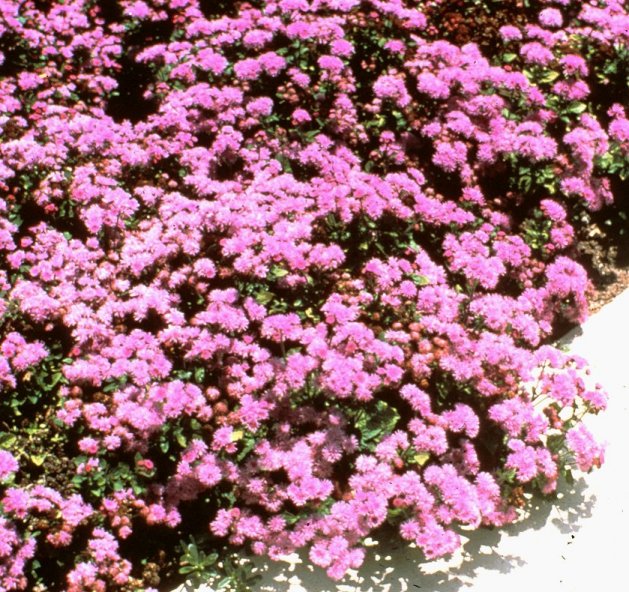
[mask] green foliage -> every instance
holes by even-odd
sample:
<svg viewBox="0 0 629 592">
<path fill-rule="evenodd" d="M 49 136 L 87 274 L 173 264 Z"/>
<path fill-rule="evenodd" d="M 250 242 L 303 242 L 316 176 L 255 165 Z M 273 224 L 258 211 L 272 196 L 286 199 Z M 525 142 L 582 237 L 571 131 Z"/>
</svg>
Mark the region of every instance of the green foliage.
<svg viewBox="0 0 629 592">
<path fill-rule="evenodd" d="M 530 217 L 525 220 L 521 226 L 521 235 L 524 240 L 531 248 L 536 253 L 542 256 L 547 256 L 546 245 L 551 242 L 550 233 L 552 229 L 552 221 L 543 215 L 540 209 L 535 209 Z"/>
<path fill-rule="evenodd" d="M 88 499 L 92 498 L 99 500 L 114 492 L 129 488 L 137 495 L 143 494 L 147 488 L 142 483 L 142 473 L 128 463 L 119 461 L 111 462 L 102 456 L 98 460 L 98 467 L 90 470 L 84 469 L 82 473 L 77 473 L 72 480 L 73 485 Z M 73 459 L 76 466 L 85 465 L 89 460 L 87 456 L 81 455 Z"/>
<path fill-rule="evenodd" d="M 253 584 L 261 577 L 253 572 L 253 567 L 250 561 L 231 551 L 224 549 L 219 553 L 215 551 L 208 554 L 201 548 L 203 542 L 191 535 L 186 543 L 182 542 L 178 573 L 186 577 L 184 585 L 186 592 L 193 592 L 204 584 L 209 585 L 217 591 L 222 590 L 229 592 L 251 592 Z"/>
<path fill-rule="evenodd" d="M 392 406 L 382 400 L 378 400 L 359 409 L 350 411 L 349 414 L 359 435 L 360 450 L 373 452 L 382 439 L 393 432 L 400 419 L 398 411 Z"/>
<path fill-rule="evenodd" d="M 603 155 L 598 158 L 596 163 L 597 167 L 603 175 L 617 176 L 623 181 L 629 180 L 629 161 L 619 145 L 615 143 L 612 143 L 608 151 Z"/>
<path fill-rule="evenodd" d="M 62 365 L 72 360 L 63 357 L 60 347 L 54 347 L 52 352 L 38 364 L 28 369 L 20 376 L 15 389 L 10 389 L 0 400 L 0 413 L 5 422 L 16 423 L 28 413 L 38 409 L 43 405 L 50 405 L 54 408 L 57 401 L 57 394 L 60 386 L 67 383 L 62 371 Z"/>
</svg>

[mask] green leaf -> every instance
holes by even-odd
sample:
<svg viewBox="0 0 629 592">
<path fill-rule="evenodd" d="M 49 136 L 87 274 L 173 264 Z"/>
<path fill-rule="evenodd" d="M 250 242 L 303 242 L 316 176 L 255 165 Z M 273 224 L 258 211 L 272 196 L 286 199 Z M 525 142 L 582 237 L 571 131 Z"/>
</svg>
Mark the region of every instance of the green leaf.
<svg viewBox="0 0 629 592">
<path fill-rule="evenodd" d="M 46 457 L 45 453 L 41 455 L 31 455 L 30 458 L 31 462 L 36 466 L 42 466 L 46 458 Z"/>
<path fill-rule="evenodd" d="M 428 284 L 429 284 L 429 280 L 425 277 L 419 274 L 411 274 L 410 277 L 413 282 L 418 286 L 424 286 Z"/>
<path fill-rule="evenodd" d="M 391 524 L 395 524 L 402 518 L 406 517 L 407 512 L 406 508 L 389 508 L 387 511 L 387 521 Z"/>
<path fill-rule="evenodd" d="M 424 452 L 419 452 L 412 457 L 411 462 L 414 464 L 418 464 L 419 466 L 423 466 L 430 458 L 430 453 Z"/>
<path fill-rule="evenodd" d="M 234 430 L 230 436 L 230 441 L 233 442 L 237 442 L 243 438 L 244 436 L 244 431 L 242 430 Z"/>
<path fill-rule="evenodd" d="M 256 447 L 257 442 L 254 437 L 249 437 L 244 440 L 244 445 L 242 450 L 238 454 L 236 458 L 239 463 L 250 454 L 249 453 Z"/>
<path fill-rule="evenodd" d="M 375 409 L 361 409 L 355 417 L 355 423 L 356 427 L 360 433 L 360 443 L 362 447 L 368 450 L 373 451 L 382 438 L 392 432 L 395 428 L 400 417 L 396 409 L 388 405 L 385 401 L 380 400 L 376 402 Z"/>
<path fill-rule="evenodd" d="M 502 59 L 504 63 L 510 63 L 515 60 L 518 56 L 514 53 L 506 53 L 502 55 Z"/>
<path fill-rule="evenodd" d="M 205 377 L 205 368 L 199 367 L 194 370 L 194 374 L 195 382 L 199 383 L 203 382 L 203 381 Z"/>
<path fill-rule="evenodd" d="M 588 106 L 584 103 L 580 102 L 572 102 L 565 110 L 566 113 L 575 114 L 580 114 L 586 111 L 587 107 Z"/>
<path fill-rule="evenodd" d="M 257 304 L 265 305 L 269 303 L 273 300 L 275 296 L 272 292 L 268 291 L 262 291 L 257 294 L 256 293 L 255 300 L 259 303 Z"/>
<path fill-rule="evenodd" d="M 275 157 L 280 163 L 282 167 L 283 172 L 292 174 L 293 170 L 292 171 L 292 166 L 289 159 L 285 156 L 281 154 Z"/>
<path fill-rule="evenodd" d="M 558 77 L 559 79 L 560 74 L 559 72 L 553 71 L 551 70 L 546 73 L 540 78 L 540 82 L 545 83 L 550 83 L 554 82 Z"/>
<path fill-rule="evenodd" d="M 288 275 L 289 271 L 281 267 L 277 266 L 273 266 L 270 271 L 269 273 L 270 279 L 277 279 L 282 278 Z"/>
<path fill-rule="evenodd" d="M 50 385 L 53 387 L 57 385 L 64 377 L 62 373 L 59 371 L 60 372 L 55 372 L 52 376 L 52 380 Z"/>
<path fill-rule="evenodd" d="M 16 435 L 11 433 L 5 432 L 0 432 L 0 444 L 3 449 L 9 449 L 13 447 L 17 440 Z"/>
</svg>

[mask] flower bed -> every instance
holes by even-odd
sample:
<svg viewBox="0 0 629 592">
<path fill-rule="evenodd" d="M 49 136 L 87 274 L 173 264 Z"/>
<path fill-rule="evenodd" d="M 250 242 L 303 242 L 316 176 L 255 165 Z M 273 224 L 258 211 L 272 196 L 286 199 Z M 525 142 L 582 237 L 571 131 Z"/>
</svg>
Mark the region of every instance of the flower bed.
<svg viewBox="0 0 629 592">
<path fill-rule="evenodd" d="M 579 260 L 575 233 L 592 212 L 603 211 L 628 184 L 629 125 L 626 114 L 629 18 L 622 2 L 276 0 L 243 2 L 179 0 L 0 1 L 0 321 L 0 588 L 8 590 L 149 590 L 207 578 L 239 590 L 248 577 L 232 566 L 231 553 L 243 547 L 273 559 L 306 546 L 311 561 L 337 580 L 364 561 L 363 540 L 387 522 L 431 559 L 450 553 L 460 545 L 456 526 L 504 525 L 516 519 L 530 491 L 552 496 L 560 476 L 601 465 L 603 453 L 579 419 L 605 408 L 605 395 L 580 377 L 585 363 L 548 345 L 566 324 L 582 322 L 587 312 L 588 276 Z"/>
</svg>

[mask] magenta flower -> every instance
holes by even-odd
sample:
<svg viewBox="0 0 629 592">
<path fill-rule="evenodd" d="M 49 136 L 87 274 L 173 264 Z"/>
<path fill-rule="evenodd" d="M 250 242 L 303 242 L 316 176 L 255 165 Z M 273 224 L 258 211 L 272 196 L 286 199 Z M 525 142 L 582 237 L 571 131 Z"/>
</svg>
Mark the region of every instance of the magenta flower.
<svg viewBox="0 0 629 592">
<path fill-rule="evenodd" d="M 604 460 L 605 446 L 596 443 L 591 433 L 582 423 L 568 431 L 566 437 L 566 441 L 570 449 L 574 454 L 576 463 L 579 470 L 586 472 L 590 471 L 594 467 L 600 467 Z"/>
<path fill-rule="evenodd" d="M 531 42 L 523 45 L 520 49 L 520 54 L 527 63 L 539 65 L 548 65 L 554 58 L 553 52 L 539 42 Z"/>
<path fill-rule="evenodd" d="M 547 8 L 542 10 L 539 14 L 539 22 L 544 26 L 551 28 L 557 28 L 562 26 L 563 22 L 563 18 L 561 13 L 558 9 L 552 8 Z"/>
<path fill-rule="evenodd" d="M 502 37 L 505 41 L 519 40 L 522 39 L 522 34 L 520 30 L 516 27 L 510 25 L 501 26 L 499 30 Z"/>
<path fill-rule="evenodd" d="M 19 469 L 19 465 L 17 461 L 11 453 L 5 450 L 0 450 L 0 481 L 4 480 L 13 474 Z"/>
</svg>

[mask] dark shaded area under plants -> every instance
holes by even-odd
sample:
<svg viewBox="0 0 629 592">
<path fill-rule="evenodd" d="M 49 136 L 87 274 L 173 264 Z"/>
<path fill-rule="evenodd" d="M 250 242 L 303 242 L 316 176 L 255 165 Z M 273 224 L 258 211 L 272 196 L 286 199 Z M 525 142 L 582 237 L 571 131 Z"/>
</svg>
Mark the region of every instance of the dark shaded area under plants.
<svg viewBox="0 0 629 592">
<path fill-rule="evenodd" d="M 122 19 L 124 14 L 122 7 L 117 0 L 97 0 L 96 5 L 99 12 L 99 16 L 103 19 L 106 24 L 110 24 L 118 22 Z"/>
<path fill-rule="evenodd" d="M 142 319 L 135 318 L 132 314 L 128 314 L 122 319 L 122 323 L 124 326 L 124 333 L 127 334 L 135 330 L 140 330 L 149 333 L 156 334 L 167 327 L 167 323 L 163 317 L 153 308 L 150 308 Z"/>
<path fill-rule="evenodd" d="M 612 191 L 615 199 L 614 203 L 597 212 L 582 213 L 584 224 L 576 224 L 579 256 L 596 288 L 602 288 L 617 280 L 619 270 L 629 268 L 629 180 L 622 181 L 616 177 L 611 177 Z"/>
<path fill-rule="evenodd" d="M 118 85 L 114 95 L 109 98 L 104 112 L 117 122 L 128 120 L 134 123 L 141 121 L 158 111 L 159 103 L 157 99 L 148 99 L 143 96 L 146 91 L 156 80 L 150 66 L 136 61 L 137 48 L 144 48 L 156 43 L 167 42 L 170 38 L 174 30 L 174 25 L 170 20 L 155 22 L 146 22 L 126 35 L 119 61 L 121 68 L 114 77 Z"/>
<path fill-rule="evenodd" d="M 0 77 L 15 77 L 21 72 L 27 69 L 30 61 L 23 59 L 23 54 L 29 50 L 20 41 L 15 39 L 8 35 L 0 37 L 0 50 L 4 56 L 4 60 L 0 66 Z"/>
<path fill-rule="evenodd" d="M 236 0 L 199 0 L 199 8 L 205 18 L 209 20 L 213 20 L 224 16 L 231 17 L 235 17 L 240 11 L 243 3 Z M 247 3 L 254 6 L 258 6 L 262 4 L 262 2 L 258 0 L 251 0 Z"/>
<path fill-rule="evenodd" d="M 607 111 L 614 103 L 625 104 L 629 83 L 629 48 L 613 47 L 606 51 L 601 48 L 592 58 L 592 62 L 589 66 L 589 73 L 586 79 L 590 92 L 588 101 L 595 110 L 596 117 L 608 124 L 609 118 Z"/>
<path fill-rule="evenodd" d="M 471 42 L 476 43 L 485 55 L 493 55 L 497 47 L 501 46 L 500 27 L 507 25 L 523 25 L 531 21 L 537 12 L 524 0 L 487 0 L 483 1 L 471 0 L 445 0 L 422 8 L 435 29 L 426 33 L 433 39 L 444 39 L 456 45 L 461 46 Z"/>
<path fill-rule="evenodd" d="M 72 542 L 69 547 L 57 548 L 44 541 L 45 552 L 38 552 L 38 565 L 32 565 L 31 568 L 36 568 L 36 572 L 39 576 L 47 585 L 46 592 L 62 592 L 67 589 L 64 576 L 73 568 L 76 556 L 86 547 L 91 535 L 91 527 L 87 526 L 79 526 L 73 533 L 73 537 Z M 43 528 L 46 524 L 41 524 L 39 528 Z"/>
<path fill-rule="evenodd" d="M 148 66 L 138 63 L 131 56 L 125 55 L 120 60 L 123 67 L 120 74 L 116 76 L 118 87 L 115 95 L 109 98 L 105 111 L 117 123 L 127 120 L 136 123 L 157 112 L 159 104 L 157 100 L 144 98 L 143 94 L 153 80 L 152 72 Z"/>
</svg>

